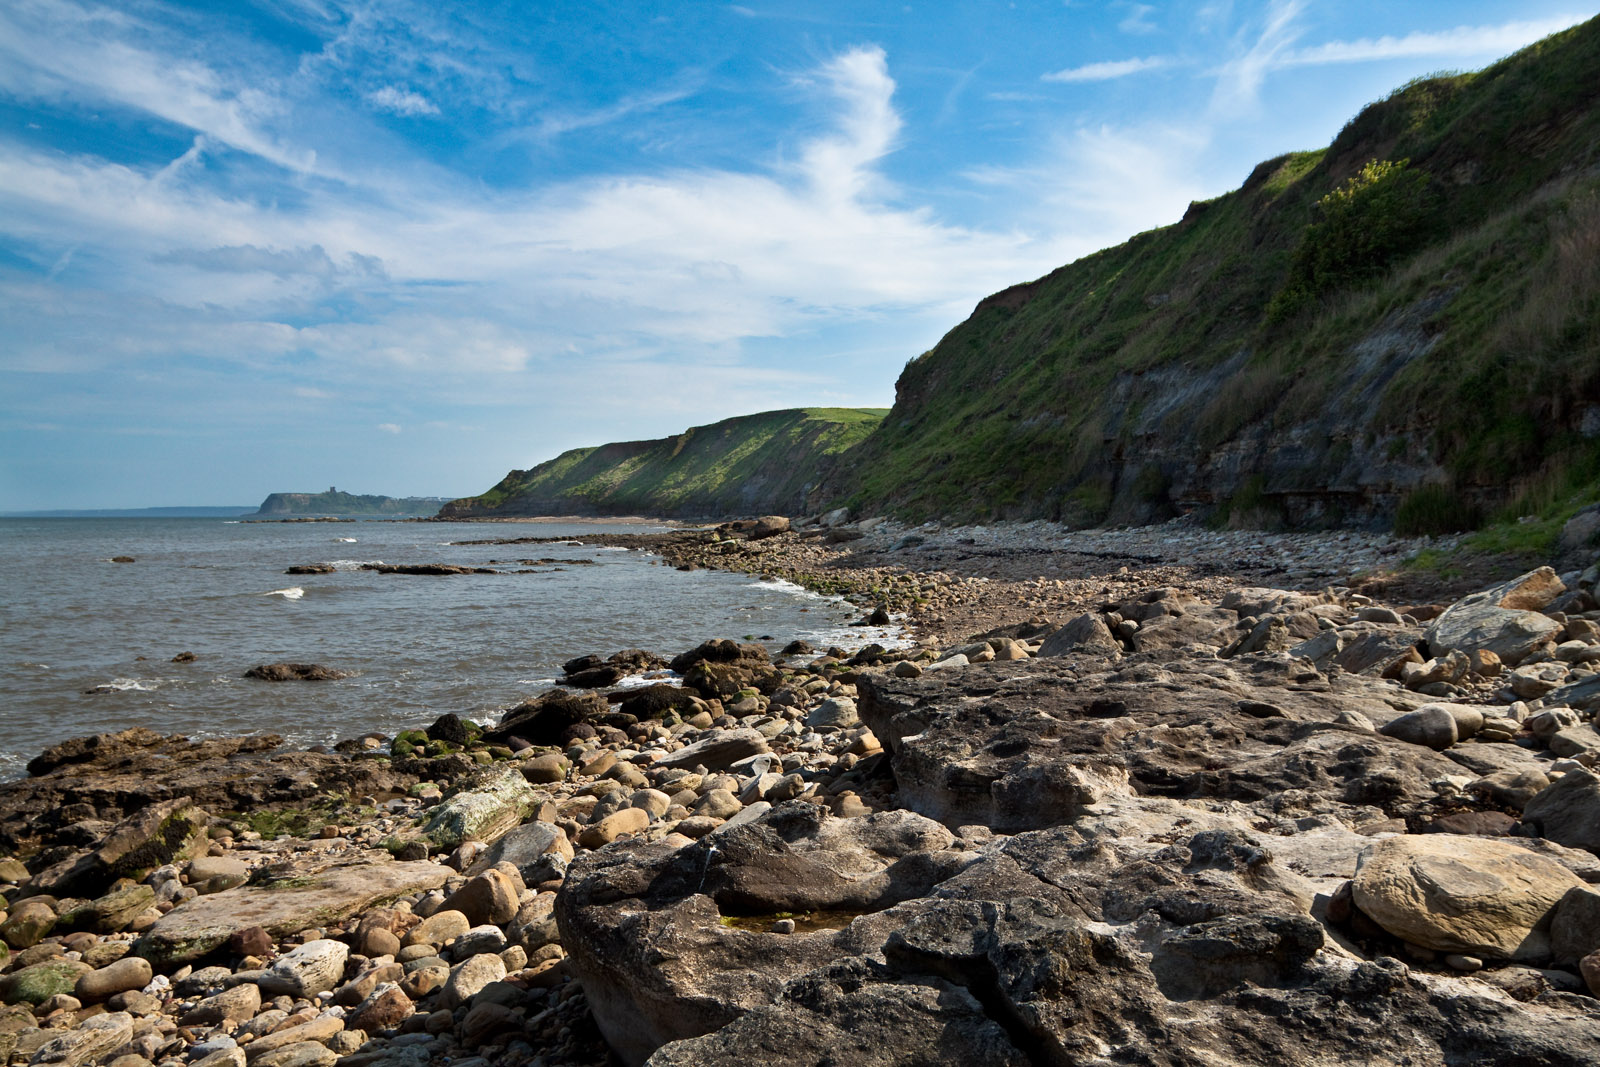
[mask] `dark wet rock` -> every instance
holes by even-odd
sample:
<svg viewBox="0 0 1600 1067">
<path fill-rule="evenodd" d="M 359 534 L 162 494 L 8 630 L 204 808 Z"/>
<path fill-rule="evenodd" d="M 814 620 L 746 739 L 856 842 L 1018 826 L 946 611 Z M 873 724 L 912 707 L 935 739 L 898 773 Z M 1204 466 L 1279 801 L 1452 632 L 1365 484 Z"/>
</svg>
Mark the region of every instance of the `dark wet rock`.
<svg viewBox="0 0 1600 1067">
<path fill-rule="evenodd" d="M 465 745 L 477 739 L 483 730 L 476 724 L 462 718 L 454 713 L 446 713 L 435 720 L 425 731 L 428 738 L 457 745 Z"/>
<path fill-rule="evenodd" d="M 243 811 L 303 803 L 331 790 L 357 796 L 401 793 L 418 779 L 380 761 L 308 752 L 271 753 L 283 743 L 277 734 L 192 741 L 181 736 L 164 736 L 140 727 L 119 732 L 72 739 L 50 748 L 30 762 L 30 778 L 0 784 L 0 849 L 26 852 L 73 821 L 96 818 L 112 824 L 155 804 L 183 798 L 210 812 Z"/>
<path fill-rule="evenodd" d="M 313 664 L 280 662 L 253 667 L 245 672 L 244 678 L 272 682 L 295 681 L 316 681 L 339 680 L 350 676 L 349 672 L 340 671 L 320 664 Z"/>
<path fill-rule="evenodd" d="M 717 639 L 704 642 L 696 648 L 673 657 L 669 662 L 670 670 L 683 674 L 695 665 L 703 662 L 729 664 L 754 665 L 770 664 L 770 657 L 765 647 L 755 643 L 743 644 L 727 639 Z"/>
<path fill-rule="evenodd" d="M 291 566 L 284 571 L 288 575 L 316 575 L 334 573 L 337 568 L 331 564 L 303 564 Z"/>
<path fill-rule="evenodd" d="M 360 569 L 385 574 L 392 574 L 426 576 L 445 576 L 475 574 L 495 574 L 500 573 L 491 568 L 475 567 L 436 563 L 428 564 L 397 564 L 370 563 L 361 565 Z"/>
<path fill-rule="evenodd" d="M 532 700 L 508 709 L 503 715 L 498 725 L 483 734 L 486 741 L 503 741 L 515 735 L 537 746 L 563 743 L 565 733 L 568 729 L 588 719 L 606 714 L 610 707 L 604 697 L 591 691 L 573 692 L 558 688 L 549 691 Z"/>
<path fill-rule="evenodd" d="M 205 811 L 186 799 L 180 798 L 149 805 L 116 825 L 96 850 L 64 860 L 36 874 L 25 887 L 26 893 L 99 896 L 117 879 L 124 877 L 138 878 L 162 864 L 190 859 L 210 843 L 204 834 L 210 818 Z"/>
<path fill-rule="evenodd" d="M 701 702 L 698 693 L 692 689 L 666 684 L 656 684 L 622 692 L 618 707 L 619 711 L 641 720 L 663 717 L 668 712 L 683 712 Z"/>
<path fill-rule="evenodd" d="M 191 663 L 196 661 L 198 657 L 193 651 L 185 651 L 174 655 L 169 662 L 176 663 Z"/>
</svg>

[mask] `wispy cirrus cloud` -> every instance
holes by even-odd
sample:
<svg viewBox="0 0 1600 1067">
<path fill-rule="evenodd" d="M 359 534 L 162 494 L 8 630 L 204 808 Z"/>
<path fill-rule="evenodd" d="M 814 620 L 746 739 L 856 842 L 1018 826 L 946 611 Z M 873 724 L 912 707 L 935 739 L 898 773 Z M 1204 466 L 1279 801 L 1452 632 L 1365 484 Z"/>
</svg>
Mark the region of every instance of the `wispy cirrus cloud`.
<svg viewBox="0 0 1600 1067">
<path fill-rule="evenodd" d="M 1477 57 L 1506 54 L 1586 20 L 1590 15 L 1571 15 L 1537 20 L 1514 21 L 1490 26 L 1463 26 L 1440 32 L 1420 32 L 1403 35 L 1330 42 L 1284 53 L 1275 61 L 1278 68 L 1364 62 L 1417 57 Z"/>
<path fill-rule="evenodd" d="M 1170 65 L 1171 61 L 1167 57 L 1154 56 L 1123 60 L 1098 62 L 1048 73 L 1041 76 L 1042 81 L 1063 83 L 1107 81 Z"/>
<path fill-rule="evenodd" d="M 367 101 L 379 110 L 407 117 L 440 114 L 440 109 L 425 96 L 419 93 L 393 85 L 387 85 L 366 94 Z"/>
</svg>

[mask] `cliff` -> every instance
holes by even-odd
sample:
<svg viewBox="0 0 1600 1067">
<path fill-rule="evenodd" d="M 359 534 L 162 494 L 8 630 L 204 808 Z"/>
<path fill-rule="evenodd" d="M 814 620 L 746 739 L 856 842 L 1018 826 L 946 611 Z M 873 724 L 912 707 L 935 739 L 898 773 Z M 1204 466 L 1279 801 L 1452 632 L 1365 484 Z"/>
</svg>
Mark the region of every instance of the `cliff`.
<svg viewBox="0 0 1600 1067">
<path fill-rule="evenodd" d="M 825 487 L 832 499 L 909 518 L 1050 518 L 1084 524 L 1152 521 L 1195 508 L 1246 524 L 1398 523 L 1419 532 L 1468 526 L 1487 514 L 1532 512 L 1600 482 L 1600 26 L 1592 20 L 1478 72 L 1418 80 L 1360 112 L 1327 149 L 1289 154 L 1259 165 L 1239 190 L 1191 207 L 1182 220 L 987 298 L 934 348 L 905 367 L 890 414 Z"/>
<path fill-rule="evenodd" d="M 885 409 L 810 408 L 775 411 L 725 420 L 664 439 L 610 444 L 572 450 L 528 470 L 514 470 L 485 494 L 449 502 L 439 513 L 440 519 L 552 515 L 650 515 L 679 518 L 699 518 L 768 513 L 796 513 L 808 510 L 811 495 L 837 456 L 861 442 L 877 425 Z"/>
<path fill-rule="evenodd" d="M 433 497 L 396 498 L 379 495 L 356 495 L 331 488 L 323 493 L 274 493 L 269 495 L 251 518 L 324 517 L 373 517 L 394 518 L 432 516 L 447 498 Z"/>
</svg>

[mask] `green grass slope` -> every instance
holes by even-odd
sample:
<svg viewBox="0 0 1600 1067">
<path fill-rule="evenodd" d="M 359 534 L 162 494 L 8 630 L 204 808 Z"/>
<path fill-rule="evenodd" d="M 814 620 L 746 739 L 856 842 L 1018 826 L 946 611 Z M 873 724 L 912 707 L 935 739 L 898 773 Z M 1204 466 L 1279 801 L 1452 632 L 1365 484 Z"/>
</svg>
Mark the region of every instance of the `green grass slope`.
<svg viewBox="0 0 1600 1067">
<path fill-rule="evenodd" d="M 834 500 L 907 517 L 1050 517 L 1074 522 L 1147 521 L 1198 507 L 1238 523 L 1388 521 L 1419 531 L 1465 527 L 1492 515 L 1537 511 L 1594 494 L 1600 467 L 1600 19 L 1542 41 L 1482 71 L 1420 79 L 1365 109 L 1323 150 L 1292 153 L 1259 165 L 1239 190 L 1190 208 L 1184 219 L 995 295 L 902 373 L 894 407 L 878 431 L 843 463 L 828 488 Z"/>
<path fill-rule="evenodd" d="M 806 408 L 775 411 L 725 420 L 661 440 L 619 443 L 572 450 L 527 471 L 513 471 L 485 494 L 452 502 L 439 513 L 443 519 L 551 515 L 647 515 L 682 518 L 702 518 L 767 513 L 793 514 L 803 511 L 827 468 L 839 455 L 864 440 L 879 423 L 887 409 Z"/>
</svg>

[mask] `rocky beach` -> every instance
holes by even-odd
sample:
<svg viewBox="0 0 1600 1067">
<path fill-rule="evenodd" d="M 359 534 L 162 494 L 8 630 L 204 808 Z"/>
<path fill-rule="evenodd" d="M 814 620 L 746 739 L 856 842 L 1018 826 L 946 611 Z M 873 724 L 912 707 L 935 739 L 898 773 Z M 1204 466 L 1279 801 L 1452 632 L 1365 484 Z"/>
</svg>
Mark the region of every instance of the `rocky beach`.
<svg viewBox="0 0 1600 1067">
<path fill-rule="evenodd" d="M 691 650 L 600 649 L 566 663 L 561 683 L 481 724 L 447 713 L 421 730 L 351 737 L 324 751 L 283 751 L 276 736 L 197 740 L 134 728 L 56 744 L 0 789 L 4 958 L 0 1042 L 9 1062 L 137 1067 L 799 1063 L 864 1064 L 1594 1064 L 1600 1054 L 1600 733 L 1600 606 L 1593 548 L 1467 590 L 1394 572 L 1419 543 L 1360 533 L 1272 535 L 1186 526 L 1070 532 L 1042 524 L 910 529 L 837 515 L 595 539 L 655 553 L 672 566 L 738 569 L 847 595 L 871 621 L 906 626 L 909 648 L 767 648 L 715 635 Z M 341 685 L 333 664 L 263 664 L 280 685 Z M 530 543 L 516 526 L 491 525 L 497 544 Z"/>
</svg>

